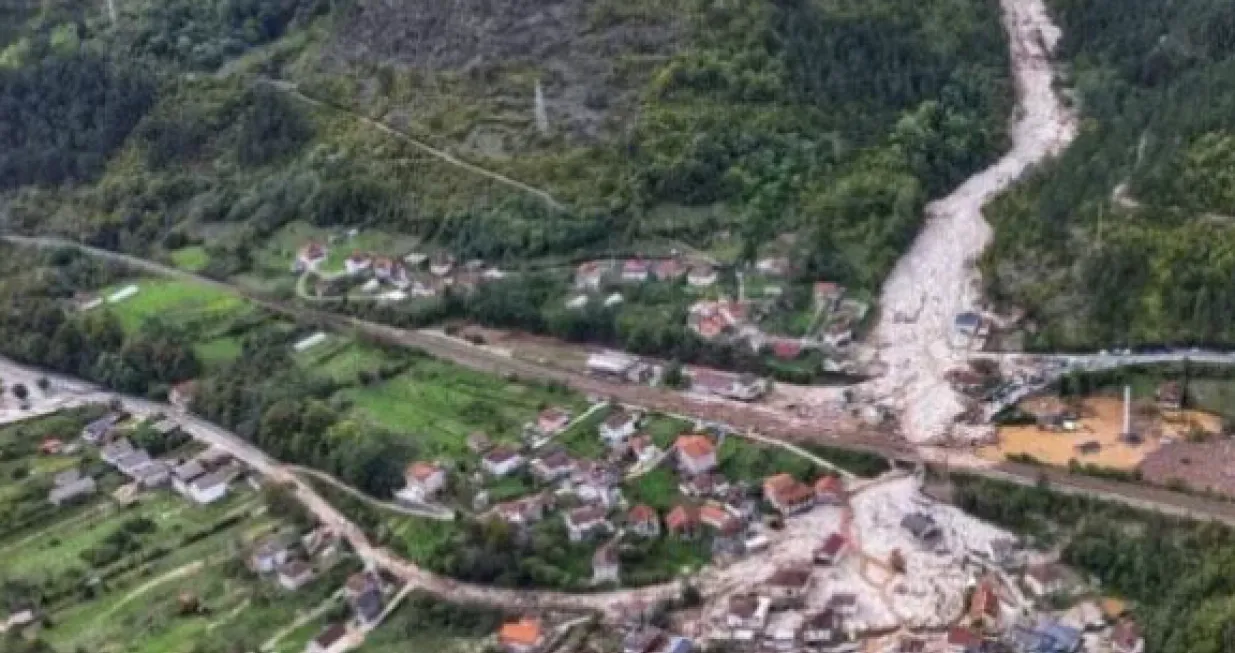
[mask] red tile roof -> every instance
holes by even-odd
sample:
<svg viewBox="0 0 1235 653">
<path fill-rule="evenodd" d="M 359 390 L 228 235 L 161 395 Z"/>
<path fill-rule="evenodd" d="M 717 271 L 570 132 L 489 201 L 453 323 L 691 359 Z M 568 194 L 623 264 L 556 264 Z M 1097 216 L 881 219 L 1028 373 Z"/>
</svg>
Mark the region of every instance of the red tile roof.
<svg viewBox="0 0 1235 653">
<path fill-rule="evenodd" d="M 666 525 L 671 532 L 675 532 L 688 529 L 693 528 L 698 524 L 698 515 L 696 509 L 682 505 L 678 505 L 670 512 L 666 518 Z"/>
<path fill-rule="evenodd" d="M 655 509 L 645 504 L 639 504 L 632 508 L 628 514 L 628 521 L 632 523 L 637 523 L 644 524 L 653 522 L 658 519 L 658 515 Z"/>
<path fill-rule="evenodd" d="M 499 633 L 499 641 L 504 646 L 512 646 L 529 647 L 537 645 L 541 640 L 543 633 L 541 621 L 536 618 L 525 617 L 517 621 L 504 624 Z"/>
<path fill-rule="evenodd" d="M 694 435 L 683 435 L 678 437 L 674 445 L 677 450 L 683 454 L 693 458 L 697 458 L 709 455 L 715 453 L 715 447 L 711 440 L 708 436 L 696 434 Z"/>
</svg>

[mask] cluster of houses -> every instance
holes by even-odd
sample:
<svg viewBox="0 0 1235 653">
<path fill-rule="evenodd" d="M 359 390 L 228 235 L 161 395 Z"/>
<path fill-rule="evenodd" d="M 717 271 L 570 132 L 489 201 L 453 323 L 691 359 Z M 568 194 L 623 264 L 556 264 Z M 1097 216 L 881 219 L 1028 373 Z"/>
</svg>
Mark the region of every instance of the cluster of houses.
<svg viewBox="0 0 1235 653">
<path fill-rule="evenodd" d="M 391 300 L 433 297 L 451 287 L 472 291 L 483 282 L 501 279 L 507 276 L 505 272 L 476 258 L 459 264 L 453 255 L 443 252 L 431 255 L 417 252 L 410 253 L 400 258 L 382 256 L 354 250 L 344 261 L 344 270 L 347 275 L 367 278 L 360 290 L 375 295 L 385 286 L 392 288 L 381 296 Z M 317 271 L 329 254 L 328 246 L 318 242 L 309 242 L 300 249 L 293 265 L 293 272 Z"/>
<path fill-rule="evenodd" d="M 351 621 L 338 621 L 327 626 L 306 644 L 305 653 L 341 653 L 354 647 L 363 639 L 363 633 L 378 624 L 386 608 L 386 594 L 393 589 L 377 573 L 369 571 L 361 571 L 350 575 L 343 588 L 343 596 L 351 610 L 352 617 Z"/>
<path fill-rule="evenodd" d="M 246 565 L 253 573 L 269 577 L 282 588 L 290 592 L 299 590 L 318 576 L 318 572 L 334 564 L 341 552 L 341 540 L 328 528 L 320 527 L 302 536 L 291 533 L 274 533 L 258 540 L 250 550 L 246 559 Z"/>
<path fill-rule="evenodd" d="M 84 442 L 97 448 L 101 460 L 129 479 L 131 483 L 121 490 L 127 496 L 138 490 L 170 486 L 176 492 L 199 505 L 210 504 L 225 497 L 230 483 L 245 470 L 222 450 L 209 449 L 189 458 L 154 459 L 145 448 L 135 447 L 123 431 L 131 415 L 121 410 L 115 410 L 85 426 L 80 435 Z M 96 480 L 77 469 L 70 469 L 57 474 L 47 499 L 54 505 L 61 505 L 96 492 L 98 487 Z M 149 420 L 145 425 L 163 438 L 173 438 L 181 428 L 174 419 L 160 417 Z M 59 453 L 67 449 L 59 439 L 50 438 L 41 443 L 43 453 Z"/>
<path fill-rule="evenodd" d="M 644 361 L 628 354 L 612 351 L 600 351 L 589 354 L 586 363 L 586 369 L 590 375 L 609 380 L 633 383 L 658 383 L 664 371 L 662 366 Z M 753 401 L 765 395 L 769 388 L 768 381 L 752 374 L 736 374 L 700 369 L 694 369 L 688 373 L 692 390 L 725 398 L 743 401 Z"/>
</svg>

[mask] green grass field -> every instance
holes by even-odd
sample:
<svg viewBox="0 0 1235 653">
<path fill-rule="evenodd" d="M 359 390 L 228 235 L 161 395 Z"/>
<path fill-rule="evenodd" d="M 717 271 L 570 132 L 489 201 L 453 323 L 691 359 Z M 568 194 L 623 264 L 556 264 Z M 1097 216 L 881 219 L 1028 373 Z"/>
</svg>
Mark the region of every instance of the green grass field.
<svg viewBox="0 0 1235 653">
<path fill-rule="evenodd" d="M 389 355 L 378 348 L 346 338 L 339 337 L 294 356 L 298 364 L 315 376 L 343 383 L 356 383 L 361 371 L 374 371 L 389 362 L 395 362 L 402 357 Z"/>
<path fill-rule="evenodd" d="M 176 250 L 170 253 L 170 257 L 173 264 L 180 269 L 195 273 L 204 270 L 210 262 L 210 258 L 204 246 L 191 246 Z"/>
<path fill-rule="evenodd" d="M 341 395 L 353 402 L 355 415 L 396 432 L 413 434 L 428 456 L 471 456 L 466 447 L 466 436 L 479 430 L 496 440 L 516 441 L 524 424 L 533 420 L 544 405 L 563 405 L 577 412 L 585 406 L 581 397 L 568 390 L 513 382 L 463 369 L 443 362 L 427 359 L 416 359 L 409 370 L 385 382 L 345 390 Z"/>
<path fill-rule="evenodd" d="M 137 294 L 114 304 L 108 304 L 107 309 L 117 316 L 126 331 L 135 332 L 149 319 L 157 318 L 182 327 L 192 328 L 202 333 L 219 326 L 231 319 L 236 319 L 255 309 L 245 304 L 243 300 L 226 292 L 201 284 L 186 281 L 167 279 L 139 279 L 134 281 L 120 283 L 100 292 L 105 297 L 116 290 L 135 284 L 139 289 Z"/>
</svg>

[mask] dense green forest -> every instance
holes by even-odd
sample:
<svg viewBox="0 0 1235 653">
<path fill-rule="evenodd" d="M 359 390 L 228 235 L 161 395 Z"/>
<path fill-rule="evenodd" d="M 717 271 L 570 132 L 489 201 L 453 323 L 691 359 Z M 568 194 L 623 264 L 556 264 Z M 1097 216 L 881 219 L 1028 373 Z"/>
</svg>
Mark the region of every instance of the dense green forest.
<svg viewBox="0 0 1235 653">
<path fill-rule="evenodd" d="M 1146 650 L 1156 653 L 1226 653 L 1235 631 L 1235 587 L 1229 570 L 1235 562 L 1235 530 L 1219 523 L 1186 521 L 1077 496 L 1056 493 L 1045 487 L 1025 487 L 956 474 L 956 503 L 967 511 L 1023 533 L 1064 543 L 1062 561 L 1096 577 L 1101 582 L 1102 591 L 1130 599 L 1146 634 Z"/>
<path fill-rule="evenodd" d="M 990 160 L 1005 146 L 1004 128 L 1011 104 L 1004 37 L 995 0 L 943 0 L 932 3 L 678 0 L 664 3 L 562 2 L 583 33 L 614 31 L 613 58 L 604 85 L 575 109 L 604 115 L 612 94 L 635 97 L 635 107 L 584 135 L 568 129 L 538 135 L 529 112 L 512 118 L 507 95 L 544 61 L 519 52 L 518 65 L 484 60 L 471 70 L 399 62 L 380 56 L 381 43 L 358 43 L 354 23 L 432 20 L 446 5 L 374 7 L 344 0 L 213 0 L 124 3 L 114 25 L 99 4 L 62 0 L 35 12 L 2 51 L 0 71 L 27 85 L 0 82 L 0 106 L 18 106 L 23 128 L 0 136 L 10 147 L 1 161 L 66 161 L 60 168 L 26 165 L 1 184 L 24 187 L 6 195 L 10 224 L 23 230 L 54 230 L 104 246 L 151 254 L 190 241 L 210 244 L 212 276 L 231 276 L 251 269 L 253 250 L 289 221 L 374 227 L 508 265 L 542 257 L 576 257 L 662 241 L 731 249 L 747 260 L 784 233 L 794 236 L 793 256 L 802 280 L 824 277 L 873 291 L 917 230 L 923 204 Z M 415 148 L 356 122 L 348 111 L 403 125 L 412 135 L 549 191 L 565 203 L 565 211 L 424 156 Z M 522 154 L 501 156 L 470 146 L 474 131 L 496 123 L 511 133 Z M 315 108 L 264 82 L 263 78 L 289 79 L 327 106 Z M 455 7 L 466 21 L 508 11 L 481 2 Z M 63 86 L 35 102 L 24 88 L 41 80 Z M 63 129 L 48 133 L 34 116 L 62 116 Z M 445 24 L 418 37 L 431 47 L 447 28 Z M 644 43 L 639 35 L 664 32 L 667 44 Z M 372 54 L 343 57 L 367 44 Z M 520 3 L 511 12 L 538 11 Z"/>
<path fill-rule="evenodd" d="M 1081 135 L 1061 159 L 997 201 L 986 213 L 996 227 L 996 238 L 983 263 L 994 298 L 1026 307 L 1039 327 L 1028 342 L 1036 348 L 1088 348 L 1161 343 L 1235 344 L 1235 240 L 1232 177 L 1235 149 L 1235 4 L 1222 0 L 1134 0 L 1112 3 L 1101 0 L 1050 0 L 1064 34 L 1061 47 L 1082 118 Z"/>
</svg>

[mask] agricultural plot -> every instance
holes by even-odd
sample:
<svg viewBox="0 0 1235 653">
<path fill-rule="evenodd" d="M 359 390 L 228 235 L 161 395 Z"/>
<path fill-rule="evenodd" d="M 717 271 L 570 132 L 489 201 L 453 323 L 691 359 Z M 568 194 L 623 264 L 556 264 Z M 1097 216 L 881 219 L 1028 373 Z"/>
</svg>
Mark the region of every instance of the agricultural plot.
<svg viewBox="0 0 1235 653">
<path fill-rule="evenodd" d="M 319 564 L 319 577 L 295 593 L 282 589 L 269 577 L 259 577 L 246 569 L 243 560 L 258 537 L 292 528 L 288 522 L 267 512 L 259 496 L 238 487 L 226 500 L 202 507 L 166 490 L 148 491 L 124 507 L 109 496 L 121 480 L 102 476 L 99 492 L 59 508 L 50 504 L 45 497 L 53 475 L 69 467 L 81 467 L 93 475 L 99 472 L 91 453 L 69 455 L 42 453 L 40 443 L 58 433 L 68 440 L 88 418 L 82 411 L 0 429 L 0 447 L 5 453 L 0 476 L 0 552 L 8 599 L 36 606 L 42 622 L 33 628 L 41 639 L 60 651 L 85 650 L 102 653 L 190 653 L 200 643 L 212 639 L 236 644 L 252 651 L 266 638 L 295 621 L 298 613 L 317 605 L 337 589 L 353 564 L 345 558 L 332 565 Z"/>
<path fill-rule="evenodd" d="M 484 432 L 496 441 L 518 441 L 523 424 L 533 421 L 540 409 L 550 405 L 562 405 L 576 411 L 586 408 L 582 398 L 567 389 L 519 383 L 462 369 L 443 362 L 427 359 L 416 359 L 410 369 L 387 381 L 343 391 L 342 396 L 352 402 L 356 415 L 395 432 L 414 434 L 427 456 L 467 456 L 466 436 L 475 432 Z"/>
<path fill-rule="evenodd" d="M 109 304 L 107 309 L 117 316 L 126 331 L 135 332 L 148 320 L 156 318 L 175 325 L 196 330 L 200 333 L 205 333 L 245 314 L 253 309 L 247 306 L 242 299 L 218 289 L 194 282 L 168 279 L 142 279 L 134 281 L 121 283 L 100 293 L 105 297 L 121 289 L 132 285 L 137 287 L 137 292 L 125 299 Z"/>
</svg>

